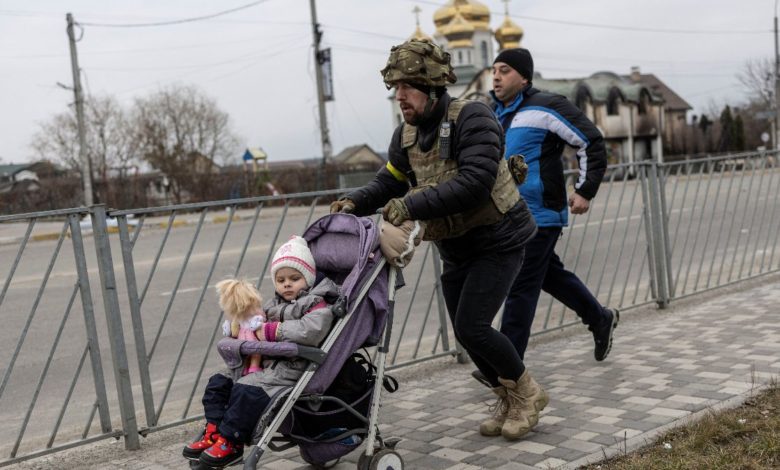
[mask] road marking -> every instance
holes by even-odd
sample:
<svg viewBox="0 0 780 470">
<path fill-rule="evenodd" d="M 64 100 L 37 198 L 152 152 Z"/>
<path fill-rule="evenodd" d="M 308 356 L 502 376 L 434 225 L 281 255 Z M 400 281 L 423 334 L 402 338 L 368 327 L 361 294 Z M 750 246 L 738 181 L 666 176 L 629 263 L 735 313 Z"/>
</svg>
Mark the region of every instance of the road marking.
<svg viewBox="0 0 780 470">
<path fill-rule="evenodd" d="M 197 287 L 180 288 L 177 292 L 177 296 L 179 294 L 199 291 L 203 288 L 199 286 Z M 173 291 L 166 291 L 168 292 L 163 292 L 159 294 L 162 297 L 166 297 L 172 295 Z M 270 279 L 270 275 L 264 275 L 262 280 Z M 206 287 L 208 288 L 214 288 L 215 285 L 211 284 Z M 254 279 L 253 277 L 249 280 Z"/>
</svg>

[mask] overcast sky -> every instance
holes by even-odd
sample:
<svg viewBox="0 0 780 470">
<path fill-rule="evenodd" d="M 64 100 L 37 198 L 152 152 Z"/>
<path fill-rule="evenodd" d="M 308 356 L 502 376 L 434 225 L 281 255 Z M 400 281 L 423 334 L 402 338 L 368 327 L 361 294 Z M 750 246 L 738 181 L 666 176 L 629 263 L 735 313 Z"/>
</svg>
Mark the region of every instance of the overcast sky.
<svg viewBox="0 0 780 470">
<path fill-rule="evenodd" d="M 233 128 L 245 146 L 262 146 L 274 161 L 321 156 L 314 82 L 309 2 L 305 0 L 267 0 L 261 4 L 212 19 L 167 26 L 130 28 L 85 26 L 78 50 L 86 91 L 94 95 L 113 95 L 127 107 L 136 99 L 171 84 L 193 84 L 217 101 L 219 107 L 230 115 Z M 694 106 L 694 113 L 705 111 L 710 103 L 738 103 L 746 97 L 735 76 L 747 59 L 772 58 L 774 0 L 511 0 L 509 8 L 514 20 L 526 31 L 522 44 L 533 52 L 537 70 L 546 78 L 582 77 L 604 69 L 627 75 L 632 65 L 640 66 L 643 73 L 654 73 Z M 41 122 L 66 109 L 73 99 L 73 93 L 58 87 L 56 82 L 72 85 L 65 13 L 72 12 L 77 22 L 134 24 L 199 17 L 248 4 L 251 0 L 136 0 L 0 0 L 0 159 L 5 163 L 28 161 L 35 157 L 28 143 Z M 332 49 L 336 101 L 327 104 L 334 154 L 349 145 L 367 143 L 377 150 L 385 150 L 392 132 L 390 105 L 378 71 L 384 66 L 390 46 L 406 39 L 414 30 L 414 5 L 421 7 L 421 26 L 428 35 L 434 33 L 433 13 L 445 1 L 383 0 L 317 0 L 318 16 L 324 32 L 323 45 Z M 503 19 L 504 4 L 498 0 L 482 0 L 492 10 L 491 26 L 495 28 Z"/>
</svg>

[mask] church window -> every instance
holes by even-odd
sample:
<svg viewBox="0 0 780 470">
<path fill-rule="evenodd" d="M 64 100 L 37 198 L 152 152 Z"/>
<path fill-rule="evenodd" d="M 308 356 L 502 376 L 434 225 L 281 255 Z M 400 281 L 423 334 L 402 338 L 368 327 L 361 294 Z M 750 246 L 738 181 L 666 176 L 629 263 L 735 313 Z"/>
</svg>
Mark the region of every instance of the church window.
<svg viewBox="0 0 780 470">
<path fill-rule="evenodd" d="M 462 51 L 458 51 L 458 63 L 461 64 L 463 63 L 463 58 Z"/>
<path fill-rule="evenodd" d="M 481 47 L 481 51 L 482 67 L 489 67 L 489 63 L 488 50 L 487 43 L 486 41 L 482 41 L 480 47 Z"/>
<path fill-rule="evenodd" d="M 619 115 L 619 108 L 621 100 L 620 92 L 613 88 L 610 92 L 607 101 L 607 115 Z"/>
<path fill-rule="evenodd" d="M 640 98 L 638 104 L 638 114 L 641 115 L 647 114 L 647 110 L 649 102 L 649 97 L 645 91 L 640 94 Z"/>
</svg>

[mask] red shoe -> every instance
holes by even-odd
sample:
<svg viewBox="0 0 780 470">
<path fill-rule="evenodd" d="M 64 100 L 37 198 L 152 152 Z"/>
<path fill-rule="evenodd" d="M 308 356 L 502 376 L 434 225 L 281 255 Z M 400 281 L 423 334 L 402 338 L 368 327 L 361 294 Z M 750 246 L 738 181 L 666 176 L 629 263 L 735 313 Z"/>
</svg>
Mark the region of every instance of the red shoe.
<svg viewBox="0 0 780 470">
<path fill-rule="evenodd" d="M 243 457 L 243 444 L 236 444 L 227 440 L 223 437 L 219 436 L 213 445 L 201 453 L 199 461 L 203 464 L 210 467 L 219 468 L 225 467 L 241 461 Z"/>
<path fill-rule="evenodd" d="M 211 423 L 207 423 L 203 435 L 199 440 L 188 445 L 184 448 L 182 453 L 185 458 L 191 460 L 198 460 L 202 452 L 212 446 L 220 436 L 217 431 L 217 426 Z"/>
</svg>

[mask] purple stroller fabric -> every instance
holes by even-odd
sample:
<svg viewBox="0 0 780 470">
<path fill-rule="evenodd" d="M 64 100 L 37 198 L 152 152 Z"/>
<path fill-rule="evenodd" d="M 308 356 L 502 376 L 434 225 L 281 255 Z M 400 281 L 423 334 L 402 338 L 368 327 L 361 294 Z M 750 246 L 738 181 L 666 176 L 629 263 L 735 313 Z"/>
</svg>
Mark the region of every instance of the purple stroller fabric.
<svg viewBox="0 0 780 470">
<path fill-rule="evenodd" d="M 298 356 L 299 350 L 297 343 L 287 342 L 266 342 L 241 340 L 229 337 L 225 337 L 220 340 L 217 345 L 218 352 L 227 366 L 231 369 L 236 369 L 243 366 L 243 356 L 257 354 L 271 357 L 285 357 L 292 358 Z"/>
<path fill-rule="evenodd" d="M 375 267 L 382 259 L 379 243 L 378 226 L 369 218 L 359 218 L 350 214 L 332 214 L 319 219 L 308 228 L 303 235 L 310 247 L 318 270 L 341 286 L 341 293 L 347 300 L 347 311 L 354 311 L 324 362 L 314 374 L 304 391 L 305 394 L 322 394 L 331 384 L 347 359 L 362 346 L 369 346 L 377 344 L 384 329 L 389 309 L 389 302 L 387 281 L 388 269 L 382 269 L 363 299 L 358 303 L 358 295 Z"/>
<path fill-rule="evenodd" d="M 346 311 L 350 316 L 329 349 L 323 363 L 315 370 L 301 395 L 323 395 L 338 375 L 345 363 L 360 347 L 377 345 L 384 331 L 390 309 L 388 290 L 389 265 L 379 266 L 383 259 L 379 244 L 379 230 L 371 218 L 359 218 L 350 214 L 333 214 L 321 218 L 312 224 L 302 236 L 306 239 L 315 261 L 317 270 L 341 286 L 341 295 L 346 301 Z M 293 436 L 295 407 L 278 427 L 278 432 L 293 438 L 292 442 L 298 444 L 302 458 L 307 462 L 319 465 L 347 454 L 360 445 L 360 434 L 365 433 L 362 425 L 358 430 L 350 425 L 358 442 L 326 442 L 307 437 Z M 290 343 L 243 341 L 226 338 L 220 341 L 218 347 L 226 362 L 240 366 L 240 354 L 260 353 L 264 355 L 287 357 L 297 356 L 298 345 Z M 372 394 L 370 390 L 350 405 L 369 407 Z M 278 403 L 289 398 L 280 393 L 273 398 Z M 318 416 L 339 411 L 316 410 Z M 255 430 L 258 440 L 263 428 L 259 427 Z M 327 431 L 339 432 L 343 424 Z M 330 332 L 329 339 L 336 332 Z M 366 292 L 359 298 L 364 288 Z"/>
</svg>

